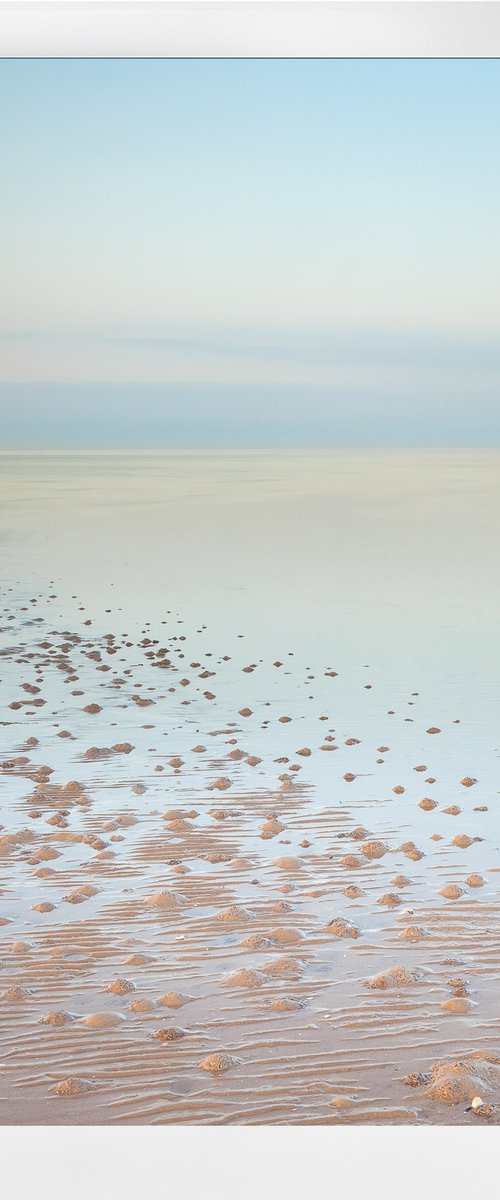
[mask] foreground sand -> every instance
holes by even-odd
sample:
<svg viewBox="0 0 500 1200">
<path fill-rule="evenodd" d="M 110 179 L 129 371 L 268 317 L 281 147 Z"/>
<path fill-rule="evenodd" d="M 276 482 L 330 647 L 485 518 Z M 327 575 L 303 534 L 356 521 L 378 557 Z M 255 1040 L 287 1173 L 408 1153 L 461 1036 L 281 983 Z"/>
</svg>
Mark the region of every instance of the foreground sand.
<svg viewBox="0 0 500 1200">
<path fill-rule="evenodd" d="M 348 685 L 359 697 L 359 725 L 345 728 L 343 677 L 330 662 L 303 671 L 292 649 L 266 663 L 247 656 L 245 637 L 215 654 L 206 628 L 190 629 L 170 613 L 159 630 L 146 625 L 138 638 L 123 632 L 117 612 L 94 619 L 73 596 L 71 625 L 60 621 L 55 593 L 22 597 L 13 591 L 4 595 L 2 618 L 2 781 L 0 971 L 1 1119 L 2 1123 L 478 1123 L 495 1123 L 500 1105 L 500 1039 L 496 998 L 499 980 L 497 792 L 482 778 L 481 761 L 465 761 L 460 713 L 436 723 L 425 698 L 410 687 L 388 710 L 368 669 Z M 467 1110 L 478 1094 L 485 1103 L 478 1112 Z"/>
</svg>

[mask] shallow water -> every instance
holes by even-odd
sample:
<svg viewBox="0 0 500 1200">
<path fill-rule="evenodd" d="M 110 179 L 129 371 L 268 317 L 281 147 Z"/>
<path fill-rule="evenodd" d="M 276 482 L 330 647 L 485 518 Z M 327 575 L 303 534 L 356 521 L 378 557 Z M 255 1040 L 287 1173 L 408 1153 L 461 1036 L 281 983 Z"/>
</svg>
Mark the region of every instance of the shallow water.
<svg viewBox="0 0 500 1200">
<path fill-rule="evenodd" d="M 1 757 L 6 761 L 0 804 L 0 836 L 28 828 L 33 838 L 4 852 L 0 988 L 25 987 L 29 996 L 0 1002 L 3 1076 L 1 1119 L 6 1122 L 469 1122 L 463 1106 L 438 1105 L 401 1083 L 406 1072 L 425 1071 L 439 1057 L 500 1048 L 495 1000 L 498 983 L 498 625 L 500 502 L 500 451 L 3 455 L 1 466 L 2 654 Z M 77 1020 L 59 1029 L 38 1022 L 51 1009 L 118 1012 L 127 1018 L 120 1027 L 92 1032 Z M 395 963 L 425 969 L 423 982 L 399 990 L 367 991 L 366 978 Z M 443 1011 L 452 975 L 466 976 L 471 1008 L 465 1015 Z M 220 1078 L 205 1074 L 198 1062 L 216 1049 L 241 1060 Z M 76 1099 L 53 1097 L 50 1087 L 72 1074 L 96 1085 Z M 143 900 L 166 887 L 183 895 L 175 914 L 149 908 Z M 359 854 L 363 840 L 351 836 L 361 824 L 388 849 L 375 861 Z M 332 938 L 325 925 L 338 915 L 357 924 L 356 940 Z M 260 972 L 253 989 L 223 984 L 224 976 L 243 967 Z M 158 1006 L 159 996 L 174 988 L 194 998 L 177 1013 Z M 150 1035 L 167 1024 L 186 1027 L 187 1036 L 165 1046 Z M 183 831 L 172 830 L 162 813 L 171 809 L 197 810 Z M 290 976 L 266 975 L 266 965 L 281 955 L 300 964 Z M 107 983 L 125 974 L 135 991 L 121 996 L 105 992 Z M 99 889 L 75 907 L 64 898 L 84 882 Z M 134 750 L 89 758 L 85 751 L 125 742 Z M 272 811 L 285 829 L 263 840 L 261 825 Z M 278 925 L 302 937 L 283 945 L 267 935 Z M 151 670 L 158 645 L 167 647 L 171 669 Z M 83 806 L 60 788 L 75 778 L 82 784 Z M 444 901 L 439 889 L 454 882 L 464 890 L 459 900 Z M 286 994 L 304 1006 L 284 1013 L 271 1007 Z M 412 839 L 425 856 L 410 862 L 399 847 Z M 219 916 L 234 903 L 249 910 L 226 925 Z M 261 760 L 254 765 L 227 757 L 236 746 Z M 126 955 L 141 949 L 153 961 L 125 967 Z M 140 996 L 155 1005 L 148 1013 L 131 1012 L 130 1001 Z M 398 937 L 409 924 L 424 929 L 421 942 Z M 473 890 L 464 882 L 471 872 L 482 872 L 485 886 Z M 452 844 L 457 833 L 480 839 L 464 849 Z M 300 868 L 276 868 L 279 856 L 297 857 Z M 38 679 L 40 706 L 21 687 Z M 240 945 L 252 934 L 269 939 L 260 948 Z M 399 893 L 394 909 L 378 905 L 386 892 Z M 208 790 L 219 775 L 230 779 L 227 791 Z M 343 891 L 354 882 L 364 893 L 353 901 Z M 390 881 L 403 872 L 411 882 L 398 890 Z M 102 849 L 81 842 L 88 835 L 104 839 Z M 437 803 L 431 812 L 418 807 L 424 795 Z M 40 914 L 31 906 L 47 900 L 55 907 Z M 51 766 L 51 778 L 36 778 L 41 764 Z M 92 716 L 83 710 L 92 701 L 102 708 Z M 67 826 L 48 823 L 59 812 Z M 39 859 L 48 846 L 58 858 Z"/>
</svg>

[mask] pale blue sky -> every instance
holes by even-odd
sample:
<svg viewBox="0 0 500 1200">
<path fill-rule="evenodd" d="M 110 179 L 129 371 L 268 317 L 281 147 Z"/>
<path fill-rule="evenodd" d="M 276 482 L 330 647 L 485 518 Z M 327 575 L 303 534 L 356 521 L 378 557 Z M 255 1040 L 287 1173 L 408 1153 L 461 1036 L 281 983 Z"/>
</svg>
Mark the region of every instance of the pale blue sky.
<svg viewBox="0 0 500 1200">
<path fill-rule="evenodd" d="M 0 61 L 2 260 L 0 286 L 0 408 L 3 445 L 178 445 L 453 444 L 500 442 L 500 239 L 498 235 L 500 64 L 497 60 L 11 61 Z"/>
</svg>

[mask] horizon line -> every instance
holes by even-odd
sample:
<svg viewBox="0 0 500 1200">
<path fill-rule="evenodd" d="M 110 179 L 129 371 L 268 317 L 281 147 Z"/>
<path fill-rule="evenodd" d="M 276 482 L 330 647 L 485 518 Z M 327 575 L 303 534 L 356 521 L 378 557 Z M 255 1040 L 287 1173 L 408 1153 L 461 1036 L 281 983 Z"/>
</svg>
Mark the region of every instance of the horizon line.
<svg viewBox="0 0 500 1200">
<path fill-rule="evenodd" d="M 377 453 L 398 454 L 402 451 L 416 453 L 447 453 L 494 452 L 500 450 L 500 443 L 485 445 L 413 445 L 409 444 L 370 446 L 365 445 L 333 446 L 253 446 L 215 447 L 211 446 L 159 447 L 79 447 L 37 448 L 29 447 L 5 448 L 0 446 L 0 455 L 7 456 L 104 455 L 132 455 L 165 454 L 175 455 L 194 454 L 228 455 L 235 454 L 288 454 L 299 455 L 305 452 L 317 454 L 340 453 Z"/>
</svg>

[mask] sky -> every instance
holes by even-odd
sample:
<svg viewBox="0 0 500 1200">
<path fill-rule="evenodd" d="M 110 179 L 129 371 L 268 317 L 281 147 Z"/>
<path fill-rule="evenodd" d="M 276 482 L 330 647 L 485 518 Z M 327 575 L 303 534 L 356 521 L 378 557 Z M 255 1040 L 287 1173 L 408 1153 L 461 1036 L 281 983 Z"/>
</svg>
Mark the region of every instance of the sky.
<svg viewBox="0 0 500 1200">
<path fill-rule="evenodd" d="M 225 446 L 500 445 L 500 239 L 498 235 L 500 62 L 496 60 L 1 60 L 0 65 L 0 220 L 0 444 L 3 448 Z"/>
</svg>

